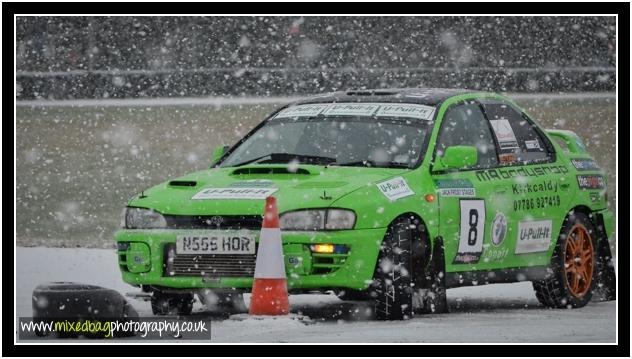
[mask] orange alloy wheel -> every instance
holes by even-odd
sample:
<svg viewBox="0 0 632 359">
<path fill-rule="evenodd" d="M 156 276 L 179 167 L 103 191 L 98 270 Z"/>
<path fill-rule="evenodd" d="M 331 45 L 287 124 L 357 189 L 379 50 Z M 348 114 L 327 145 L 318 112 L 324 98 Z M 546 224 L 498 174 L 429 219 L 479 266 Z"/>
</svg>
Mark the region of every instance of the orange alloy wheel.
<svg viewBox="0 0 632 359">
<path fill-rule="evenodd" d="M 576 224 L 571 230 L 566 241 L 565 262 L 565 273 L 569 291 L 574 296 L 578 298 L 582 297 L 587 293 L 591 286 L 594 268 L 593 251 L 593 247 L 592 240 L 586 228 L 580 224 Z"/>
</svg>

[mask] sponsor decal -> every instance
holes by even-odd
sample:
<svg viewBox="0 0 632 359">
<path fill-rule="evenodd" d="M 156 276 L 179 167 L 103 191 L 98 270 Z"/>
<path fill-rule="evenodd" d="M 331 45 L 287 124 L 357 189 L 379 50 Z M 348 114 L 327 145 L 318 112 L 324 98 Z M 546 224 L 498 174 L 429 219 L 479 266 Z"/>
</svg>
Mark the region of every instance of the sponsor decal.
<svg viewBox="0 0 632 359">
<path fill-rule="evenodd" d="M 476 179 L 483 182 L 497 180 L 508 179 L 516 177 L 536 177 L 554 174 L 565 174 L 569 172 L 565 165 L 543 165 L 541 166 L 535 166 L 523 167 L 515 169 L 514 168 L 508 169 L 492 169 L 476 171 Z"/>
<path fill-rule="evenodd" d="M 547 196 L 540 196 L 533 198 L 526 198 L 514 200 L 514 211 L 519 211 L 535 209 L 539 209 L 553 207 L 559 207 L 561 203 L 561 199 L 559 195 L 551 195 Z"/>
<path fill-rule="evenodd" d="M 534 140 L 526 140 L 525 142 L 525 146 L 527 150 L 540 150 L 541 148 L 538 140 L 536 139 Z"/>
<path fill-rule="evenodd" d="M 522 195 L 541 192 L 558 192 L 558 183 L 551 180 L 544 180 L 539 183 L 515 184 L 512 185 L 512 190 L 514 195 Z"/>
<path fill-rule="evenodd" d="M 507 220 L 504 214 L 500 212 L 498 212 L 492 222 L 491 231 L 492 236 L 491 241 L 493 245 L 498 246 L 503 242 L 506 236 L 507 232 Z"/>
<path fill-rule="evenodd" d="M 394 201 L 401 198 L 409 196 L 414 195 L 414 193 L 409 187 L 407 183 L 403 177 L 397 177 L 390 180 L 376 184 L 380 190 L 389 200 Z"/>
<path fill-rule="evenodd" d="M 588 159 L 584 158 L 580 159 L 579 158 L 575 158 L 570 160 L 573 165 L 576 169 L 581 171 L 586 170 L 598 170 L 600 169 L 597 165 L 595 161 L 592 159 Z"/>
<path fill-rule="evenodd" d="M 589 195 L 592 202 L 596 202 L 600 201 L 601 197 L 600 193 L 594 192 L 590 193 Z"/>
<path fill-rule="evenodd" d="M 508 120 L 504 119 L 498 120 L 491 120 L 490 123 L 495 133 L 501 150 L 508 149 L 519 148 L 514 132 Z"/>
<path fill-rule="evenodd" d="M 512 153 L 507 153 L 503 154 L 499 154 L 499 161 L 501 164 L 505 164 L 512 163 L 517 161 L 517 157 L 516 154 Z"/>
<path fill-rule="evenodd" d="M 501 150 L 511 150 L 519 148 L 518 146 L 518 142 L 516 141 L 511 141 L 509 142 L 499 142 L 499 146 Z"/>
<path fill-rule="evenodd" d="M 277 188 L 239 187 L 230 187 L 226 188 L 207 188 L 199 192 L 192 197 L 193 200 L 222 199 L 264 199 L 278 190 Z"/>
<path fill-rule="evenodd" d="M 274 118 L 314 117 L 319 115 L 342 116 L 360 116 L 391 117 L 400 117 L 417 119 L 422 120 L 431 120 L 435 112 L 435 107 L 416 104 L 398 104 L 376 103 L 333 103 L 329 104 L 314 104 L 300 105 L 289 107 L 279 112 Z"/>
<path fill-rule="evenodd" d="M 426 120 L 431 119 L 434 113 L 434 107 L 422 105 L 410 104 L 396 104 L 392 105 L 381 105 L 375 116 L 382 117 L 407 117 Z"/>
<path fill-rule="evenodd" d="M 515 253 L 520 254 L 539 252 L 548 251 L 551 242 L 552 228 L 552 220 L 539 220 L 537 221 L 523 221 L 519 222 L 518 231 L 518 236 L 516 244 Z"/>
<path fill-rule="evenodd" d="M 310 104 L 306 105 L 302 105 L 289 107 L 279 112 L 274 118 L 281 118 L 304 117 L 311 117 L 319 115 L 322 111 L 328 108 L 330 106 L 327 104 Z"/>
<path fill-rule="evenodd" d="M 255 179 L 251 180 L 248 180 L 236 182 L 230 185 L 230 187 L 269 187 L 273 185 L 273 182 L 269 180 L 261 179 Z"/>
<path fill-rule="evenodd" d="M 370 116 L 375 113 L 379 106 L 380 105 L 368 103 L 341 103 L 331 105 L 328 109 L 324 111 L 324 115 L 339 116 L 349 115 L 356 116 Z"/>
<path fill-rule="evenodd" d="M 445 179 L 441 180 L 437 180 L 436 183 L 439 189 L 439 194 L 444 197 L 475 197 L 476 193 L 475 189 L 473 185 L 470 180 L 464 179 Z"/>
<path fill-rule="evenodd" d="M 501 247 L 495 248 L 491 247 L 493 248 L 485 248 L 484 255 L 483 254 L 484 262 L 496 261 L 504 259 L 509 253 L 509 249 L 506 247 Z"/>
<path fill-rule="evenodd" d="M 485 236 L 485 204 L 484 200 L 460 200 L 460 231 L 458 252 L 453 261 L 454 264 L 464 264 L 477 263 L 480 259 L 483 249 L 483 240 Z"/>
<path fill-rule="evenodd" d="M 603 176 L 599 175 L 577 175 L 577 180 L 579 188 L 583 190 L 586 189 L 605 189 L 605 182 Z"/>
</svg>

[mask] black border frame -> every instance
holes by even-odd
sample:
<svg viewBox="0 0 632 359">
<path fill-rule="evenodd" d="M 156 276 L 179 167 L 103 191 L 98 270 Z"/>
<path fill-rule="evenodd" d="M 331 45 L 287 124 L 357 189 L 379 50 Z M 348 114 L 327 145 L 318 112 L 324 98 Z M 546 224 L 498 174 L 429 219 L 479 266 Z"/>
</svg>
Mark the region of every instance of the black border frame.
<svg viewBox="0 0 632 359">
<path fill-rule="evenodd" d="M 13 53 L 13 43 L 8 36 L 15 36 L 13 28 L 15 14 L 82 14 L 117 13 L 170 14 L 174 15 L 200 13 L 235 14 L 244 12 L 262 14 L 320 14 L 330 11 L 340 14 L 356 14 L 375 15 L 408 13 L 475 14 L 530 15 L 545 14 L 549 15 L 618 14 L 617 53 L 619 63 L 617 78 L 618 95 L 624 105 L 619 107 L 619 126 L 626 128 L 629 123 L 629 85 L 630 3 L 523 3 L 356 3 L 346 6 L 342 4 L 314 3 L 92 3 L 4 3 L 2 5 L 5 54 Z M 211 355 L 238 356 L 246 355 L 283 357 L 304 354 L 315 356 L 343 355 L 348 356 L 484 356 L 488 357 L 529 356 L 630 356 L 629 331 L 629 257 L 629 231 L 623 231 L 618 236 L 619 253 L 624 255 L 618 258 L 619 272 L 618 296 L 621 301 L 618 314 L 619 328 L 617 345 L 511 345 L 500 350 L 491 349 L 489 345 L 451 345 L 397 346 L 395 350 L 387 345 L 374 346 L 344 345 L 329 347 L 325 345 L 309 345 L 305 348 L 293 346 L 240 345 L 238 350 L 234 345 L 206 346 L 106 345 L 74 346 L 70 345 L 14 345 L 13 340 L 15 321 L 7 318 L 13 315 L 15 297 L 4 301 L 3 344 L 2 354 L 9 356 L 42 355 L 47 356 L 133 355 L 138 356 L 207 356 Z M 10 257 L 14 249 L 14 237 L 7 235 L 2 245 L 5 255 L 3 266 L 6 280 L 2 283 L 6 293 L 13 293 L 13 283 L 9 278 L 15 267 L 14 258 Z M 629 171 L 618 172 L 618 178 L 623 185 L 618 188 L 618 203 L 630 203 L 628 189 Z M 3 82 L 5 103 L 11 103 L 15 100 L 12 80 Z M 15 141 L 11 150 L 9 141 L 5 141 L 5 169 L 12 165 L 8 153 L 13 153 L 15 162 Z M 14 59 L 3 63 L 4 74 L 9 74 L 14 68 Z M 622 164 L 630 163 L 625 146 L 619 156 Z M 624 218 L 622 225 L 627 224 L 624 216 L 629 212 L 620 208 L 616 218 Z M 5 139 L 9 138 L 8 129 L 12 124 L 5 119 L 2 126 L 7 130 Z M 11 190 L 6 180 L 4 187 L 6 194 Z M 8 223 L 3 230 L 10 231 Z"/>
</svg>

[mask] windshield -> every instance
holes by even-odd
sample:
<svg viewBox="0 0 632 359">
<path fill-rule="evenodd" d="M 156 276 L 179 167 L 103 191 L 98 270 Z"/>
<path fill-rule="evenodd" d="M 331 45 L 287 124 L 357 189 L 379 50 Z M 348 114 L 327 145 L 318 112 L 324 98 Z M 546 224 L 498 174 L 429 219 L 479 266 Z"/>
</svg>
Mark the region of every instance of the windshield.
<svg viewBox="0 0 632 359">
<path fill-rule="evenodd" d="M 420 161 L 425 144 L 426 136 L 432 125 L 433 107 L 410 104 L 317 104 L 293 106 L 283 110 L 244 141 L 221 163 L 221 167 L 238 166 L 251 163 L 301 163 L 327 165 L 411 168 Z"/>
</svg>

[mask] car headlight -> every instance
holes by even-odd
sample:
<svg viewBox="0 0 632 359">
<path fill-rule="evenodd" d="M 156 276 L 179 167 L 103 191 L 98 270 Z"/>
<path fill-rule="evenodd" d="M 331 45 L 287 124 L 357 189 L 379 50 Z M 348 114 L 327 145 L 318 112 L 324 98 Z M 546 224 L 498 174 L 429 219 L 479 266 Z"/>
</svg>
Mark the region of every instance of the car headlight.
<svg viewBox="0 0 632 359">
<path fill-rule="evenodd" d="M 135 208 L 129 207 L 125 209 L 125 228 L 132 229 L 141 229 L 160 228 L 164 228 L 168 225 L 163 215 L 155 211 L 150 209 L 140 208 Z"/>
<path fill-rule="evenodd" d="M 323 230 L 329 230 L 352 229 L 355 223 L 356 216 L 354 212 L 350 210 L 336 209 L 316 209 L 312 210 L 303 210 L 288 212 L 281 215 L 280 220 L 281 229 L 286 230 L 310 231 Z"/>
</svg>

